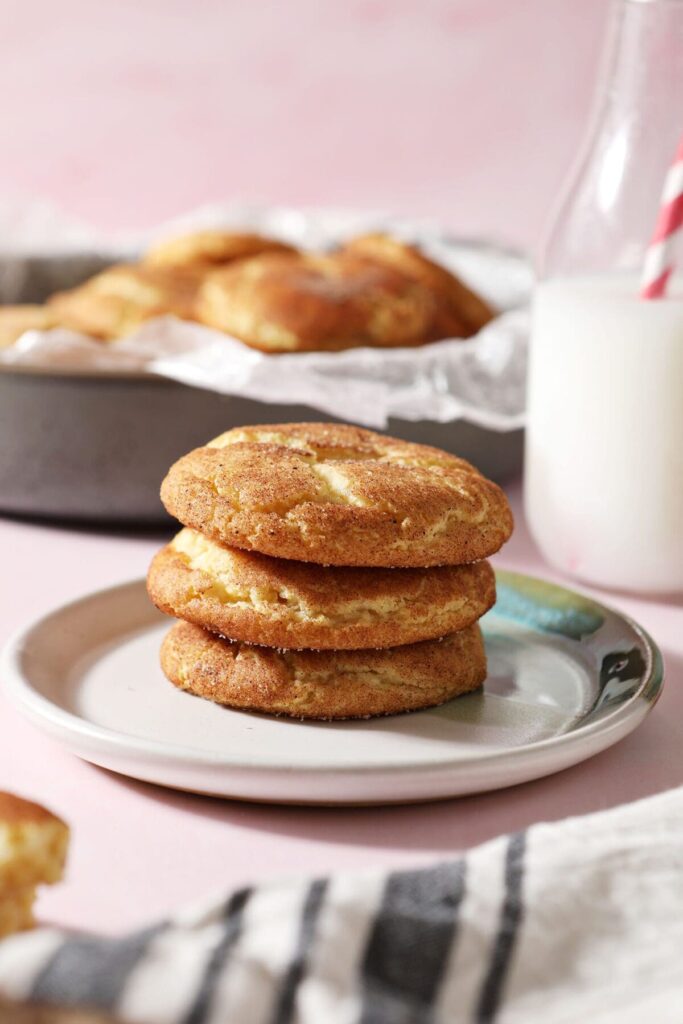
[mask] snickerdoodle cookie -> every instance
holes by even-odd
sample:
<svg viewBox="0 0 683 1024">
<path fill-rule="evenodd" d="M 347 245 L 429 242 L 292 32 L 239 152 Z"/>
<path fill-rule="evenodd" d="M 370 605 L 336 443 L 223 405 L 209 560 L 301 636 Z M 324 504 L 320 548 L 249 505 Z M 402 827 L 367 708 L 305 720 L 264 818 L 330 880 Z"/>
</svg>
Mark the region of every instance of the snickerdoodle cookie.
<svg viewBox="0 0 683 1024">
<path fill-rule="evenodd" d="M 283 242 L 253 233 L 242 233 L 219 230 L 204 230 L 159 242 L 150 248 L 143 259 L 146 265 L 161 266 L 188 267 L 210 269 L 267 252 L 293 253 L 298 250 Z"/>
<path fill-rule="evenodd" d="M 28 304 L 24 305 L 9 305 L 0 307 L 0 349 L 10 346 L 28 330 L 47 330 L 57 326 L 57 318 L 54 312 L 45 306 Z"/>
<path fill-rule="evenodd" d="M 48 300 L 47 308 L 61 324 L 103 340 L 112 340 L 130 333 L 146 320 L 163 315 L 173 315 L 181 319 L 193 319 L 195 299 L 202 274 L 196 270 L 185 268 L 123 264 L 111 267 L 90 279 L 82 285 L 69 291 L 58 293 Z"/>
<path fill-rule="evenodd" d="M 499 549 L 512 533 L 512 515 L 503 491 L 465 461 L 436 448 L 405 442 L 357 427 L 340 424 L 306 423 L 253 426 L 231 430 L 175 462 L 161 486 L 161 498 L 168 512 L 184 524 L 222 543 L 278 557 L 326 565 L 383 567 L 423 567 L 460 564 L 484 559 Z"/>
<path fill-rule="evenodd" d="M 487 562 L 427 569 L 381 569 L 326 567 L 274 558 L 221 545 L 187 528 L 154 557 L 148 575 L 148 590 L 154 603 L 164 612 L 239 641 L 279 648 L 347 649 L 391 647 L 436 638 L 467 627 L 479 619 L 495 602 L 495 575 Z"/>
<path fill-rule="evenodd" d="M 394 268 L 426 286 L 438 299 L 438 308 L 436 333 L 441 337 L 467 337 L 476 333 L 496 315 L 490 305 L 449 270 L 427 258 L 418 247 L 404 243 L 387 235 L 375 234 L 358 237 L 348 242 L 341 251 L 346 254 L 365 258 Z"/>
<path fill-rule="evenodd" d="M 340 350 L 363 345 L 390 347 L 417 345 L 435 339 L 436 298 L 428 286 L 387 264 L 344 253 L 322 255 L 304 254 L 294 255 L 268 253 L 209 274 L 202 287 L 197 302 L 197 315 L 202 322 L 232 335 L 251 347 L 272 353 L 325 350 Z"/>
<path fill-rule="evenodd" d="M 29 927 L 33 922 L 32 912 L 36 885 L 55 883 L 61 877 L 65 860 L 69 834 L 66 824 L 42 806 L 6 792 L 0 792 L 0 936 Z"/>
<path fill-rule="evenodd" d="M 328 719 L 361 718 L 410 711 L 437 705 L 478 688 L 486 677 L 486 661 L 481 633 L 477 625 L 436 640 L 384 650 L 338 651 L 281 651 L 229 641 L 187 622 L 176 623 L 162 642 L 161 666 L 168 679 L 180 689 L 231 707 L 299 718 Z"/>
</svg>

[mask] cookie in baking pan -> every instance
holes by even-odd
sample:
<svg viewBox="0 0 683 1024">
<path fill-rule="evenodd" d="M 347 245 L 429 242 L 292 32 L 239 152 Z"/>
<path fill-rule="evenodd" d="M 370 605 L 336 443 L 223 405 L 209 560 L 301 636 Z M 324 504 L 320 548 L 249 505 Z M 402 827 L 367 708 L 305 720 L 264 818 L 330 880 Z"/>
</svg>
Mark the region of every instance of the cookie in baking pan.
<svg viewBox="0 0 683 1024">
<path fill-rule="evenodd" d="M 266 254 L 233 265 L 209 275 L 201 289 L 197 304 L 197 313 L 201 322 L 232 335 L 252 347 L 271 353 L 345 349 L 363 345 L 390 347 L 417 345 L 434 339 L 436 303 L 432 292 L 421 283 L 388 265 L 345 254 L 319 255 Z"/>
<path fill-rule="evenodd" d="M 173 315 L 181 319 L 193 319 L 196 298 L 201 276 L 199 271 L 183 268 L 121 264 L 107 269 L 75 289 L 58 293 L 48 300 L 47 308 L 63 325 L 102 340 L 112 340 L 129 334 L 147 320 L 156 316 Z"/>
<path fill-rule="evenodd" d="M 59 325 L 54 312 L 45 306 L 27 304 L 25 305 L 14 305 L 0 306 L 0 349 L 11 346 L 27 331 L 32 330 L 46 331 Z"/>
<path fill-rule="evenodd" d="M 268 252 L 291 253 L 298 252 L 294 247 L 281 241 L 254 233 L 244 233 L 216 230 L 204 230 L 161 241 L 149 248 L 144 257 L 144 264 L 151 266 L 166 267 L 171 266 L 210 269 Z"/>
<path fill-rule="evenodd" d="M 487 561 L 462 566 L 444 566 L 427 569 L 393 569 L 328 567 L 280 559 L 228 547 L 186 528 L 154 557 L 148 575 L 148 590 L 154 603 L 164 612 L 236 640 L 280 648 L 346 649 L 391 647 L 439 637 L 475 623 L 495 602 L 495 577 Z"/>
<path fill-rule="evenodd" d="M 476 333 L 496 315 L 492 307 L 451 271 L 427 258 L 417 246 L 407 244 L 387 235 L 374 234 L 354 238 L 344 245 L 341 252 L 380 263 L 398 270 L 428 288 L 437 299 L 438 311 L 435 330 L 439 337 L 468 337 Z"/>
<path fill-rule="evenodd" d="M 426 567 L 467 563 L 490 557 L 510 537 L 514 521 L 504 492 L 465 461 L 436 448 L 402 441 L 358 427 L 341 424 L 305 423 L 243 427 L 231 430 L 181 458 L 171 468 L 162 484 L 161 496 L 166 509 L 183 524 L 225 544 L 282 558 L 340 566 Z"/>
<path fill-rule="evenodd" d="M 161 645 L 161 663 L 164 674 L 177 688 L 229 707 L 305 719 L 348 719 L 400 713 L 438 705 L 481 687 L 486 675 L 486 658 L 480 628 L 474 625 L 440 639 L 382 650 L 330 651 L 281 651 L 229 641 L 187 622 L 175 623 Z"/>
</svg>

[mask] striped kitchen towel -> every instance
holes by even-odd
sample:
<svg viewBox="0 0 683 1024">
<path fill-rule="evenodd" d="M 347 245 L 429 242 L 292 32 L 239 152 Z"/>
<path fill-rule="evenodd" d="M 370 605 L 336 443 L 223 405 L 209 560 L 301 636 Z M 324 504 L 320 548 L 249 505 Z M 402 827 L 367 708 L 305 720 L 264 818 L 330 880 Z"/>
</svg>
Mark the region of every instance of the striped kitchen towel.
<svg viewBox="0 0 683 1024">
<path fill-rule="evenodd" d="M 593 816 L 536 826 L 528 831 L 492 841 L 455 860 L 412 871 L 352 874 L 248 888 L 117 940 L 42 928 L 0 942 L 0 995 L 59 1004 L 99 1007 L 135 1024 L 462 1024 L 612 1024 L 681 1024 L 683 1015 L 683 788 Z"/>
</svg>

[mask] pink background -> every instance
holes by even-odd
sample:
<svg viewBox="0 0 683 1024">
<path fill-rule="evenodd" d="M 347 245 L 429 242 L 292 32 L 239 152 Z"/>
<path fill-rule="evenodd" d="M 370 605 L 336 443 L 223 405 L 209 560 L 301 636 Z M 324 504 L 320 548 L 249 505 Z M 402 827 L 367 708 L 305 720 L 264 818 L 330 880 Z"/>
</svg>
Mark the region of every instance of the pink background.
<svg viewBox="0 0 683 1024">
<path fill-rule="evenodd" d="M 402 213 L 434 215 L 464 233 L 489 235 L 532 247 L 580 138 L 589 106 L 606 12 L 606 0 L 291 0 L 287 3 L 159 0 L 23 2 L 1 5 L 0 105 L 4 143 L 0 160 L 0 199 L 43 196 L 101 227 L 148 225 L 203 202 L 224 199 L 379 206 Z M 107 931 L 129 926 L 247 879 L 430 859 L 526 824 L 610 806 L 681 782 L 680 752 L 683 746 L 681 606 L 608 594 L 605 598 L 644 623 L 664 648 L 670 678 L 660 705 L 635 735 L 590 762 L 549 779 L 495 794 L 432 805 L 376 810 L 303 810 L 245 805 L 168 792 L 114 776 L 79 761 L 39 734 L 0 698 L 0 785 L 44 801 L 71 822 L 74 842 L 67 882 L 41 898 L 42 918 Z M 1 520 L 0 642 L 37 615 L 93 589 L 143 574 L 160 539 L 56 528 Z M 551 577 L 527 538 L 516 493 L 518 528 L 498 563 Z"/>
<path fill-rule="evenodd" d="M 0 115 L 4 142 L 0 167 L 0 197 L 44 195 L 86 219 L 105 226 L 147 225 L 208 200 L 240 199 L 300 203 L 354 204 L 437 216 L 459 230 L 533 245 L 585 125 L 606 18 L 607 0 L 303 0 L 243 2 L 228 0 L 117 0 L 112 4 L 85 0 L 24 0 L 1 5 Z"/>
</svg>

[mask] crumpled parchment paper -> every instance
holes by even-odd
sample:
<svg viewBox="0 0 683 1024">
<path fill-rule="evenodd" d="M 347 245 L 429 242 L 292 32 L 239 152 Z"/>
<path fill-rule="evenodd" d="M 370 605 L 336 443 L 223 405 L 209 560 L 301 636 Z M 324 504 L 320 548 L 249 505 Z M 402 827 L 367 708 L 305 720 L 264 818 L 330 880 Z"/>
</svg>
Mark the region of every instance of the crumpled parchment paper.
<svg viewBox="0 0 683 1024">
<path fill-rule="evenodd" d="M 0 352 L 0 365 L 21 365 L 68 371 L 152 373 L 225 394 L 235 394 L 267 402 L 301 403 L 324 413 L 382 429 L 390 417 L 446 423 L 461 419 L 498 431 L 514 430 L 523 424 L 531 269 L 524 256 L 493 244 L 452 238 L 435 224 L 348 211 L 218 206 L 203 208 L 143 236 L 128 234 L 106 239 L 62 218 L 51 207 L 34 206 L 22 213 L 1 209 L 3 301 L 12 301 L 12 281 L 21 282 L 23 298 L 38 265 L 25 254 L 43 254 L 52 265 L 63 255 L 89 251 L 97 259 L 111 255 L 112 262 L 136 255 L 150 240 L 207 227 L 231 227 L 260 231 L 311 249 L 326 249 L 346 237 L 368 231 L 385 231 L 420 245 L 428 255 L 454 270 L 502 312 L 473 339 L 441 341 L 415 348 L 388 350 L 361 348 L 335 353 L 308 353 L 268 356 L 212 329 L 166 317 L 146 322 L 137 332 L 114 344 L 104 344 L 69 331 L 27 332 L 15 346 Z"/>
</svg>

